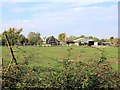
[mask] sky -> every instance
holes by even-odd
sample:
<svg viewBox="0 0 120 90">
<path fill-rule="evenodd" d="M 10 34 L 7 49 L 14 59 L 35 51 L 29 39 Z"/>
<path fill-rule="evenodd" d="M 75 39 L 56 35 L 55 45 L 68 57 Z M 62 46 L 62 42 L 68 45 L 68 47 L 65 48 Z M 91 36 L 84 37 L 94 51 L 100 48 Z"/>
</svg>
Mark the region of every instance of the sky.
<svg viewBox="0 0 120 90">
<path fill-rule="evenodd" d="M 61 33 L 63 33 L 63 32 L 67 34 L 67 36 L 73 35 L 76 36 L 84 35 L 89 36 L 94 36 L 99 38 L 103 38 L 118 37 L 118 1 L 116 0 L 65 0 L 38 0 L 4 0 L 2 1 L 0 0 L 1 1 L 0 6 L 0 22 L 1 20 L 0 24 L 3 26 L 0 26 L 1 30 L 0 31 L 1 34 L 4 30 L 8 30 L 11 27 L 19 28 L 23 28 L 23 32 L 22 33 L 26 36 L 27 36 L 29 32 L 40 32 L 42 37 L 46 36 L 50 36 L 52 35 L 56 37 Z"/>
</svg>

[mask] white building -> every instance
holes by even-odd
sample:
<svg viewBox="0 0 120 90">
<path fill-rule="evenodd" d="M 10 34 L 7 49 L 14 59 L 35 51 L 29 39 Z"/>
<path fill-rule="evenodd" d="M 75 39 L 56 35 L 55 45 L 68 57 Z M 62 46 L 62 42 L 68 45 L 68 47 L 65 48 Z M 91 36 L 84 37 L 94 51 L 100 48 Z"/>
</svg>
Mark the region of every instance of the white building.
<svg viewBox="0 0 120 90">
<path fill-rule="evenodd" d="M 89 45 L 89 46 L 94 45 L 94 43 L 93 39 L 85 38 L 78 38 L 80 39 L 73 40 L 78 47 L 80 44 Z"/>
</svg>

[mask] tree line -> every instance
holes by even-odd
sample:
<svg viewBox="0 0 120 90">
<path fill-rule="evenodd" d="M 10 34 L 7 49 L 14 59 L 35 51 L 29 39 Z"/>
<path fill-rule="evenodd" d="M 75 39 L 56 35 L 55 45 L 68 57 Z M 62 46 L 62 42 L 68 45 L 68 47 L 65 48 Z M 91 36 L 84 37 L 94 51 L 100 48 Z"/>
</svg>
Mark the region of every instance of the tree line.
<svg viewBox="0 0 120 90">
<path fill-rule="evenodd" d="M 17 45 L 42 45 L 43 41 L 49 40 L 48 39 L 52 36 L 46 37 L 46 36 L 42 38 L 41 39 L 41 35 L 38 31 L 37 33 L 35 32 L 29 32 L 28 36 L 26 37 L 22 34 L 23 28 L 18 29 L 14 28 L 10 28 L 6 31 L 5 31 L 1 34 L 0 35 L 0 41 L 3 46 L 7 45 L 7 40 L 6 42 L 5 34 L 7 34 L 9 38 L 10 42 L 12 46 Z M 61 33 L 58 35 L 58 39 L 60 42 L 64 42 L 69 40 L 70 41 L 80 38 L 88 38 L 92 39 L 96 42 L 112 42 L 112 39 L 114 39 L 114 37 L 110 37 L 109 39 L 100 39 L 96 37 L 91 36 L 87 37 L 85 35 L 75 36 L 72 35 L 68 37 L 66 34 L 67 33 Z"/>
<path fill-rule="evenodd" d="M 9 28 L 8 30 L 3 32 L 0 36 L 1 36 L 1 41 L 3 46 L 7 45 L 7 42 L 5 36 L 6 33 L 9 38 L 9 40 L 12 46 L 17 45 L 33 45 L 38 44 L 36 45 L 41 45 L 43 41 L 40 35 L 40 33 L 30 32 L 29 33 L 27 37 L 26 37 L 22 34 L 23 28 L 18 29 L 14 28 Z"/>
</svg>

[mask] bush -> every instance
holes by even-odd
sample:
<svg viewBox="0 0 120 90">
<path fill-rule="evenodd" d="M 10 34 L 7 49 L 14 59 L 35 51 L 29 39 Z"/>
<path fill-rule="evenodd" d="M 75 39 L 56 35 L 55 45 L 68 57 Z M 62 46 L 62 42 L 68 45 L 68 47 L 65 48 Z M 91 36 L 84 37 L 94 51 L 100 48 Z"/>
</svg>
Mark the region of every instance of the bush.
<svg viewBox="0 0 120 90">
<path fill-rule="evenodd" d="M 68 55 L 66 59 L 65 57 L 62 62 L 59 62 L 59 66 L 58 68 L 54 68 L 36 67 L 30 67 L 26 66 L 30 63 L 24 64 L 22 63 L 21 65 L 17 66 L 13 64 L 11 64 L 11 68 L 7 71 L 8 67 L 7 69 L 8 66 L 4 66 L 3 69 L 2 88 L 4 89 L 23 88 L 46 88 L 57 89 L 55 88 L 62 89 L 72 89 L 70 90 L 83 88 L 86 89 L 93 89 L 100 88 L 107 89 L 112 88 L 119 89 L 120 87 L 120 72 L 113 70 L 112 68 L 107 61 L 107 59 L 104 54 L 104 53 L 101 54 L 101 58 L 99 59 L 94 60 L 90 60 L 90 62 L 86 63 L 81 61 L 76 63 L 77 62 L 73 62 L 69 61 L 72 54 L 72 48 L 71 48 L 66 51 L 68 51 Z M 19 69 L 16 68 L 19 67 Z"/>
</svg>

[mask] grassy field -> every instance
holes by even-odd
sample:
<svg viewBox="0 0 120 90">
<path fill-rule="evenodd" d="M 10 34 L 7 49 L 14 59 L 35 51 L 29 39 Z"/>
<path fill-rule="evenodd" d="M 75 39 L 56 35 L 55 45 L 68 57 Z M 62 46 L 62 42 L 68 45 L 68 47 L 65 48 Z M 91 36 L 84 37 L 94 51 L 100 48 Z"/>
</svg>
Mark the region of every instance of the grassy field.
<svg viewBox="0 0 120 90">
<path fill-rule="evenodd" d="M 57 67 L 58 65 L 58 60 L 62 60 L 68 57 L 68 53 L 70 52 L 66 51 L 71 48 L 72 50 L 70 58 L 70 60 L 80 60 L 85 62 L 89 62 L 92 59 L 99 60 L 101 56 L 102 51 L 104 51 L 104 53 L 107 58 L 107 59 L 111 65 L 114 69 L 118 69 L 118 47 L 97 47 L 97 48 L 85 46 L 81 46 L 77 47 L 76 46 L 60 47 L 62 46 L 54 47 L 43 47 L 31 46 L 28 46 L 24 47 L 19 47 L 17 48 L 13 47 L 14 53 L 18 62 L 19 63 L 28 62 L 28 66 L 33 67 L 31 66 L 41 67 L 39 66 L 50 67 Z M 3 66 L 9 64 L 9 62 L 11 58 L 11 56 L 8 48 L 7 47 L 4 47 L 0 48 L 0 56 L 1 54 L 0 58 L 2 55 L 3 61 Z"/>
</svg>

